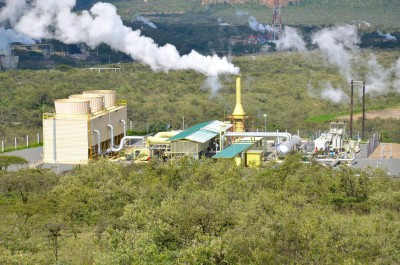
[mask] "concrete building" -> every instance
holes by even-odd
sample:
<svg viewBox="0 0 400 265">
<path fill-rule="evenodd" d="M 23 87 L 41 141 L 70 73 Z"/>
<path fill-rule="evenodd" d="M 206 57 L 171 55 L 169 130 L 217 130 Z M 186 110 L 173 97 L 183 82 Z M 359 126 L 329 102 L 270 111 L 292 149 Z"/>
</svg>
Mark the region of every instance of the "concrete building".
<svg viewBox="0 0 400 265">
<path fill-rule="evenodd" d="M 91 90 L 79 95 L 73 95 L 66 99 L 60 99 L 55 101 L 55 113 L 43 114 L 43 134 L 44 138 L 43 159 L 44 163 L 79 164 L 84 164 L 101 153 L 119 143 L 126 131 L 127 110 L 126 101 L 116 102 L 116 95 L 115 91 L 107 90 Z"/>
</svg>

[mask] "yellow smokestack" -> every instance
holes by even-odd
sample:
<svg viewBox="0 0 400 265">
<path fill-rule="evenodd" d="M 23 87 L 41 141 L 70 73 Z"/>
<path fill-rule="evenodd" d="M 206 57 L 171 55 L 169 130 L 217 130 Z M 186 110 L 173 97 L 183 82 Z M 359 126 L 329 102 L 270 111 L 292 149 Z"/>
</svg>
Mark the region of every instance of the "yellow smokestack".
<svg viewBox="0 0 400 265">
<path fill-rule="evenodd" d="M 242 106 L 241 101 L 241 77 L 239 76 L 237 76 L 236 81 L 236 105 L 234 110 L 232 114 L 234 116 L 236 116 L 240 117 L 245 115 L 245 113 Z"/>
<path fill-rule="evenodd" d="M 241 77 L 237 75 L 236 84 L 236 105 L 233 112 L 229 117 L 233 120 L 233 130 L 236 132 L 244 132 L 245 129 L 244 126 L 245 113 L 242 106 L 241 101 Z"/>
</svg>

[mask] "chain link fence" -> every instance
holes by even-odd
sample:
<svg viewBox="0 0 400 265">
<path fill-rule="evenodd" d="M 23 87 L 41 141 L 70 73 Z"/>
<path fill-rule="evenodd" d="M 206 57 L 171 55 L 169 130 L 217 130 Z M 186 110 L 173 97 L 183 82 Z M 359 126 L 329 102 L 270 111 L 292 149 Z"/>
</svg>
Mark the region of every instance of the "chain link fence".
<svg viewBox="0 0 400 265">
<path fill-rule="evenodd" d="M 379 134 L 376 133 L 368 140 L 367 145 L 367 157 L 369 157 L 375 150 L 379 144 Z"/>
</svg>

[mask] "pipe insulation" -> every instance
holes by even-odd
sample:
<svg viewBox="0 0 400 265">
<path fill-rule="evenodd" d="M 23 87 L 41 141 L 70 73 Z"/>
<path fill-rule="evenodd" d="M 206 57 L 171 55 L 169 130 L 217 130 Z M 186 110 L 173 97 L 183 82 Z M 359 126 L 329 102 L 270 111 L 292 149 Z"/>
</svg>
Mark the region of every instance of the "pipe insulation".
<svg viewBox="0 0 400 265">
<path fill-rule="evenodd" d="M 126 135 L 126 121 L 122 119 L 119 121 L 123 123 L 123 134 L 125 138 Z"/>
<path fill-rule="evenodd" d="M 107 127 L 111 128 L 110 129 L 110 135 L 111 133 L 110 137 L 111 143 L 111 148 L 115 147 L 114 146 L 114 129 L 112 125 L 111 124 L 107 124 Z"/>
<path fill-rule="evenodd" d="M 124 145 L 127 140 L 134 140 L 132 139 L 141 140 L 145 140 L 143 139 L 147 136 L 126 136 L 122 138 L 120 143 L 119 147 L 115 148 L 116 147 L 112 147 L 107 150 L 107 153 L 113 152 L 117 152 L 121 151 Z"/>
<path fill-rule="evenodd" d="M 93 130 L 93 132 L 97 134 L 98 144 L 98 153 L 100 156 L 101 152 L 101 142 L 100 131 L 98 130 Z"/>
<path fill-rule="evenodd" d="M 292 138 L 292 136 L 290 133 L 280 132 L 228 132 L 222 137 L 285 137 L 289 142 Z"/>
</svg>

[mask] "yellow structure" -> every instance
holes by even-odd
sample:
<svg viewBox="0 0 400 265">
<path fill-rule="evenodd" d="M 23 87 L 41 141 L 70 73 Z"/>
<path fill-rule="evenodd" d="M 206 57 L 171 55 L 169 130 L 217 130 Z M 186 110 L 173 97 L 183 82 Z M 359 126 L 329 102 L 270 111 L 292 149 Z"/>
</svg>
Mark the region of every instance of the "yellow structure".
<svg viewBox="0 0 400 265">
<path fill-rule="evenodd" d="M 105 90 L 97 90 L 95 91 L 85 91 L 83 96 L 74 95 L 67 99 L 60 99 L 55 101 L 56 113 L 45 113 L 43 116 L 43 134 L 44 138 L 43 155 L 43 162 L 48 163 L 85 164 L 100 152 L 103 152 L 113 145 L 118 144 L 125 134 L 126 128 L 127 112 L 126 101 L 115 102 L 115 91 Z"/>
<path fill-rule="evenodd" d="M 163 157 L 163 156 L 168 154 L 171 150 L 171 141 L 168 139 L 176 135 L 182 131 L 168 131 L 166 132 L 158 132 L 156 135 L 147 137 L 146 140 L 146 146 L 150 152 L 150 157 L 156 156 Z"/>
<path fill-rule="evenodd" d="M 242 106 L 241 101 L 241 77 L 237 75 L 236 82 L 236 105 L 232 114 L 233 115 L 227 116 L 232 120 L 233 126 L 233 131 L 236 132 L 244 132 L 245 130 L 245 123 L 244 121 L 246 117 L 245 118 L 245 113 Z"/>
<path fill-rule="evenodd" d="M 246 153 L 246 166 L 249 167 L 256 167 L 260 166 L 261 162 L 263 161 L 263 157 L 264 151 L 262 150 L 248 150 Z"/>
<path fill-rule="evenodd" d="M 231 145 L 215 155 L 213 158 L 220 159 L 222 158 L 227 159 L 231 159 L 233 158 L 237 166 L 241 166 L 241 165 L 245 166 L 260 165 L 263 159 L 264 147 L 262 143 L 262 137 L 245 137 L 240 139 L 236 142 Z"/>
</svg>

